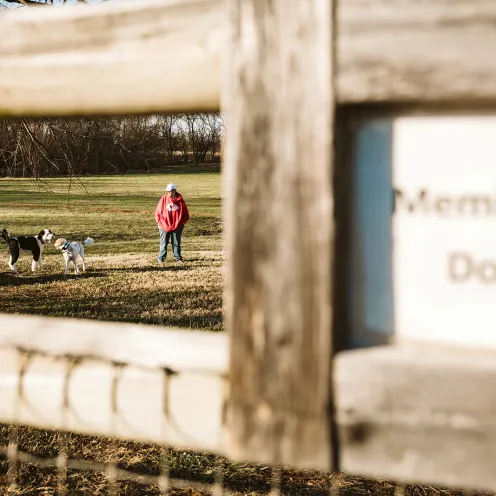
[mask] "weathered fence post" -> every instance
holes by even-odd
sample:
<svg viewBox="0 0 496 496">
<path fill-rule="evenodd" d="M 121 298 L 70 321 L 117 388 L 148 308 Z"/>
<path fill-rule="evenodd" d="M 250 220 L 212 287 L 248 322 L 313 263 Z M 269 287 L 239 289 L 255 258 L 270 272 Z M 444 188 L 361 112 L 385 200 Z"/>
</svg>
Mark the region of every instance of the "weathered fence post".
<svg viewBox="0 0 496 496">
<path fill-rule="evenodd" d="M 333 251 L 332 146 L 334 105 L 332 31 L 333 9 L 331 0 L 233 0 L 228 2 L 230 10 L 230 48 L 225 106 L 227 130 L 224 170 L 225 220 L 227 251 L 226 325 L 231 339 L 231 387 L 228 413 L 229 435 L 229 457 L 268 463 L 297 465 L 301 467 L 327 468 L 331 466 L 331 417 L 332 405 L 331 371 L 332 269 Z"/>
</svg>

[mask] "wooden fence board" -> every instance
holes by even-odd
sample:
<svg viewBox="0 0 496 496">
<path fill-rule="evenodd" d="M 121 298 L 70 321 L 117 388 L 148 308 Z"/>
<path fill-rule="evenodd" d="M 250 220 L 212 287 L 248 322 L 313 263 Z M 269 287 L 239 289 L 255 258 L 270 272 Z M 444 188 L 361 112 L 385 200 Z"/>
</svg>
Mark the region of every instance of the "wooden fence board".
<svg viewBox="0 0 496 496">
<path fill-rule="evenodd" d="M 492 351 L 476 350 L 420 343 L 415 345 L 388 346 L 344 352 L 336 356 L 335 363 L 337 414 L 340 441 L 341 469 L 351 473 L 412 483 L 433 484 L 448 487 L 495 491 L 496 477 L 493 460 L 496 456 L 496 424 L 494 420 L 496 401 L 494 386 L 496 379 L 496 354 Z"/>
<path fill-rule="evenodd" d="M 226 118 L 228 122 L 224 168 L 226 207 L 225 225 L 228 249 L 226 303 L 226 324 L 231 340 L 230 366 L 231 386 L 229 425 L 229 455 L 237 459 L 319 468 L 331 466 L 330 412 L 331 408 L 331 292 L 333 249 L 332 159 L 333 112 L 331 1 L 326 0 L 277 0 L 269 4 L 255 0 L 233 0 L 231 4 L 230 75 L 227 82 Z"/>
<path fill-rule="evenodd" d="M 128 114 L 132 113 L 219 110 L 220 52 L 223 46 L 224 30 L 217 28 L 223 25 L 224 2 L 220 0 L 131 0 L 117 3 L 108 2 L 98 5 L 41 9 L 23 8 L 1 13 L 0 20 L 2 39 L 0 46 L 0 116 L 28 115 L 32 116 L 106 114 Z"/>
</svg>

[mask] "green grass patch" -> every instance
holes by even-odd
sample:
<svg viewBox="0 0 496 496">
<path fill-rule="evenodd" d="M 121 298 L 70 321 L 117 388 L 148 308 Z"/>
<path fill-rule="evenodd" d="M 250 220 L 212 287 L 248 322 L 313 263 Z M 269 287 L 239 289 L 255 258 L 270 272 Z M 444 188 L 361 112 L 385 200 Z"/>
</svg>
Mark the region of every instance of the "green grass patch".
<svg viewBox="0 0 496 496">
<path fill-rule="evenodd" d="M 19 275 L 12 275 L 7 265 L 8 251 L 5 244 L 1 244 L 0 267 L 0 312 L 20 313 L 131 322 L 209 330 L 222 330 L 222 238 L 220 172 L 189 172 L 173 176 L 169 174 L 42 179 L 0 179 L 0 222 L 14 235 L 35 234 L 43 228 L 50 228 L 57 236 L 72 240 L 82 240 L 89 236 L 94 237 L 95 245 L 86 248 L 88 270 L 85 274 L 63 276 L 64 264 L 62 254 L 49 244 L 44 251 L 44 268 L 31 274 L 29 253 L 22 254 L 18 265 Z M 170 259 L 163 268 L 156 264 L 159 238 L 153 214 L 167 182 L 176 182 L 188 205 L 192 216 L 183 233 L 183 254 L 186 264 L 178 265 Z"/>
</svg>

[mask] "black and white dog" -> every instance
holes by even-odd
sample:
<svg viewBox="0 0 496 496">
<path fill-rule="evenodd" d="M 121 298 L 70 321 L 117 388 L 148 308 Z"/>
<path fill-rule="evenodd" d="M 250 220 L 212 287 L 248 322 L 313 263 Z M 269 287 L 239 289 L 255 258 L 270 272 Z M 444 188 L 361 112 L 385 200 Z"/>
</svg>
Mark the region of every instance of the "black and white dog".
<svg viewBox="0 0 496 496">
<path fill-rule="evenodd" d="M 45 244 L 51 242 L 54 237 L 54 235 L 50 229 L 44 229 L 36 236 L 21 236 L 11 237 L 9 233 L 6 229 L 3 229 L 1 235 L 2 238 L 7 242 L 9 250 L 9 267 L 13 273 L 17 272 L 15 265 L 19 257 L 21 250 L 31 252 L 33 258 L 31 267 L 33 272 L 38 268 L 42 269 L 42 255 Z"/>
<path fill-rule="evenodd" d="M 86 269 L 84 254 L 84 246 L 88 246 L 94 244 L 94 240 L 92 238 L 88 237 L 85 241 L 81 242 L 77 241 L 69 242 L 66 239 L 62 238 L 57 239 L 54 244 L 55 248 L 61 250 L 65 261 L 65 274 L 69 273 L 68 272 L 70 261 L 72 261 L 74 266 L 74 272 L 78 275 L 78 267 L 77 262 L 78 256 L 81 258 L 83 271 L 87 270 Z"/>
</svg>

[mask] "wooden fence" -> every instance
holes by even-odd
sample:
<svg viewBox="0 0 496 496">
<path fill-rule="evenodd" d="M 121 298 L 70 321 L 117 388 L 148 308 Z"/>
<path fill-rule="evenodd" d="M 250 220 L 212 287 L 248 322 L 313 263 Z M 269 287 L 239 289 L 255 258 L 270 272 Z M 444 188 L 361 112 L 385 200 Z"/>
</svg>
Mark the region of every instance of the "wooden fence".
<svg viewBox="0 0 496 496">
<path fill-rule="evenodd" d="M 111 410 L 97 405 L 98 399 L 109 394 L 103 365 L 81 373 L 71 415 L 54 415 L 62 400 L 60 379 L 66 372 L 40 364 L 33 379 L 41 377 L 50 402 L 32 386 L 28 407 L 13 400 L 19 380 L 9 383 L 8 377 L 29 377 L 18 357 L 3 358 L 0 420 L 168 443 L 220 452 L 234 459 L 308 468 L 331 469 L 398 480 L 496 490 L 493 382 L 496 378 L 495 351 L 393 339 L 381 346 L 349 351 L 350 327 L 347 315 L 350 232 L 349 195 L 355 118 L 372 115 L 387 116 L 416 112 L 457 112 L 490 107 L 496 100 L 496 71 L 491 53 L 496 5 L 493 1 L 333 0 L 132 0 L 83 8 L 23 9 L 0 14 L 0 113 L 1 117 L 221 110 L 226 114 L 227 134 L 223 168 L 227 271 L 225 298 L 227 336 L 201 335 L 134 326 L 1 315 L 0 347 L 63 357 L 87 357 L 190 374 L 177 388 L 171 407 L 184 424 L 176 433 L 152 418 L 144 431 L 137 429 L 138 415 L 131 406 L 136 395 L 152 404 L 161 380 L 150 380 L 146 391 L 130 376 L 125 395 L 129 418 L 116 426 Z M 194 397 L 205 405 L 210 429 L 204 429 L 187 399 Z M 91 423 L 80 421 L 91 410 Z M 95 373 L 100 379 L 95 393 Z M 227 402 L 223 391 L 227 379 Z"/>
</svg>

